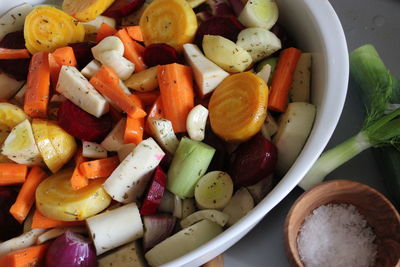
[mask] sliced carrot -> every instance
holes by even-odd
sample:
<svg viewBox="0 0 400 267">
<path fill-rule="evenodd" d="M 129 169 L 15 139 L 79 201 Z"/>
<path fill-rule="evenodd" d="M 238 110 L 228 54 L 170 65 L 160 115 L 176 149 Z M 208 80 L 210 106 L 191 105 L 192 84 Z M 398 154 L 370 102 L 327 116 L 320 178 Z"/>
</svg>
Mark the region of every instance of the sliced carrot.
<svg viewBox="0 0 400 267">
<path fill-rule="evenodd" d="M 46 118 L 47 114 L 47 110 L 49 98 L 50 72 L 48 57 L 48 52 L 38 52 L 32 56 L 31 63 L 30 61 L 29 71 L 27 79 L 27 84 L 24 103 L 24 110 L 26 114 L 34 118 Z"/>
<path fill-rule="evenodd" d="M 14 218 L 21 223 L 25 220 L 35 200 L 35 193 L 36 189 L 39 185 L 47 176 L 47 175 L 41 168 L 37 166 L 33 166 L 28 175 L 19 193 L 15 203 L 11 206 L 10 211 Z"/>
<path fill-rule="evenodd" d="M 299 59 L 301 55 L 301 50 L 294 48 L 287 48 L 282 51 L 279 56 L 278 62 L 272 78 L 269 97 L 268 108 L 269 109 L 274 111 L 283 112 L 286 110 L 287 105 L 290 86 L 293 80 L 293 75 L 297 65 Z"/>
<path fill-rule="evenodd" d="M 105 38 L 109 36 L 110 36 L 114 35 L 117 31 L 116 29 L 105 23 L 102 23 L 97 33 L 96 40 L 97 44 L 98 43 Z"/>
<path fill-rule="evenodd" d="M 33 215 L 32 220 L 32 229 L 45 229 L 59 227 L 67 227 L 71 226 L 84 225 L 86 221 L 62 221 L 50 219 L 51 218 L 46 217 L 36 209 Z"/>
<path fill-rule="evenodd" d="M 143 57 L 144 47 L 139 44 L 129 36 L 127 30 L 123 28 L 118 31 L 115 35 L 116 36 L 121 39 L 124 45 L 124 57 L 125 57 L 133 63 L 135 64 L 135 71 L 138 72 L 145 70 L 147 67 L 143 61 Z"/>
<path fill-rule="evenodd" d="M 77 66 L 77 61 L 76 59 L 72 48 L 68 46 L 64 47 L 62 47 L 55 50 L 53 53 L 49 54 L 49 59 L 48 57 L 50 69 L 51 81 L 53 88 L 55 88 L 57 84 L 59 73 L 63 65 L 73 66 Z"/>
<path fill-rule="evenodd" d="M 99 71 L 96 72 L 94 76 L 90 79 L 90 83 L 102 94 L 109 98 L 125 112 L 130 116 L 134 118 L 142 118 L 146 115 L 145 111 L 136 105 L 135 104 L 132 99 L 129 98 L 127 94 L 124 93 L 119 84 L 119 79 L 115 72 L 111 69 L 102 64 L 102 66 Z"/>
<path fill-rule="evenodd" d="M 175 63 L 171 64 L 158 66 L 157 73 L 165 118 L 171 121 L 175 132 L 186 132 L 186 125 L 187 115 L 194 106 L 194 97 L 193 84 L 192 71 L 190 67 Z"/>
<path fill-rule="evenodd" d="M 129 26 L 124 29 L 126 29 L 129 36 L 134 40 L 142 42 L 144 41 L 141 29 L 140 30 L 140 26 L 136 25 L 134 26 Z"/>
<path fill-rule="evenodd" d="M 4 257 L 0 258 L 0 266 L 9 267 L 24 267 L 43 266 L 45 257 L 46 256 L 46 252 L 50 244 L 49 242 L 42 244 L 29 247 L 4 256 Z"/>
<path fill-rule="evenodd" d="M 85 176 L 90 179 L 102 178 L 106 178 L 110 176 L 112 173 L 118 166 L 120 162 L 118 156 L 112 156 L 114 157 L 110 157 L 97 160 L 89 161 L 84 162 L 79 165 L 79 169 L 81 173 Z"/>
<path fill-rule="evenodd" d="M 0 163 L 0 186 L 6 185 L 21 184 L 25 182 L 26 176 L 28 171 L 28 167 L 25 165 L 14 163 Z"/>
<path fill-rule="evenodd" d="M 156 91 L 144 92 L 138 92 L 134 93 L 141 101 L 144 106 L 146 106 L 153 105 L 154 103 L 160 95 L 160 91 L 158 90 L 154 90 Z"/>
<path fill-rule="evenodd" d="M 14 49 L 0 48 L 0 59 L 17 59 L 30 58 L 30 55 L 27 49 Z"/>
<path fill-rule="evenodd" d="M 128 115 L 127 118 L 126 122 L 126 126 L 124 134 L 124 143 L 132 143 L 136 144 L 140 143 L 143 139 L 144 125 L 144 118 L 133 118 Z M 143 108 L 140 98 L 133 94 L 129 96 L 132 99 L 136 105 L 142 108 Z"/>
<path fill-rule="evenodd" d="M 84 175 L 81 172 L 79 168 L 80 164 L 86 161 L 88 159 L 82 155 L 82 149 L 80 149 L 75 156 L 75 168 L 70 180 L 72 189 L 74 190 L 78 190 L 85 187 L 89 184 L 88 178 Z"/>
<path fill-rule="evenodd" d="M 161 96 L 159 96 L 153 104 L 149 111 L 148 115 L 146 119 L 146 123 L 145 128 L 146 132 L 149 133 L 151 132 L 149 126 L 149 119 L 152 118 L 156 118 L 154 119 L 160 118 L 164 118 L 164 114 L 163 109 Z"/>
</svg>

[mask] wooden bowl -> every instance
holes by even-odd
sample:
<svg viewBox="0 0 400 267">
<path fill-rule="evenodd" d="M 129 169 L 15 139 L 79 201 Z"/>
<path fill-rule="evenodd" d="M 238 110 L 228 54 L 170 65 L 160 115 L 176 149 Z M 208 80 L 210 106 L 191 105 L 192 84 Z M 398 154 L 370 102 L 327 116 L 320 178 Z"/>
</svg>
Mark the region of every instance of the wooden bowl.
<svg viewBox="0 0 400 267">
<path fill-rule="evenodd" d="M 374 189 L 364 184 L 346 180 L 332 180 L 318 185 L 301 195 L 292 206 L 286 218 L 284 229 L 284 240 L 286 253 L 291 264 L 299 267 L 304 265 L 300 258 L 297 246 L 297 238 L 299 230 L 307 216 L 315 209 L 322 205 L 333 203 L 342 203 L 351 204 L 357 207 L 359 211 L 365 218 L 370 226 L 373 230 L 376 236 L 375 242 L 378 248 L 376 266 L 400 266 L 400 217 L 398 212 L 388 199 Z"/>
</svg>

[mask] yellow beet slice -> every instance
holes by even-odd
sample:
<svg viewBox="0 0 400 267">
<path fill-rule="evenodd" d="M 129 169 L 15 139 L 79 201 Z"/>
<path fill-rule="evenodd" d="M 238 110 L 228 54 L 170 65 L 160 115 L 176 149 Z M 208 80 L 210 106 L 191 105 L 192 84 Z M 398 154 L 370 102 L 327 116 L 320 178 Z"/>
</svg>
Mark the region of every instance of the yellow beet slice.
<svg viewBox="0 0 400 267">
<path fill-rule="evenodd" d="M 155 43 L 167 43 L 179 51 L 181 51 L 183 44 L 192 42 L 198 26 L 196 16 L 193 10 L 185 0 L 155 0 L 147 7 L 142 15 L 139 23 L 146 46 Z"/>
<path fill-rule="evenodd" d="M 50 170 L 54 173 L 61 169 L 63 165 L 69 161 L 76 151 L 77 147 L 75 140 L 72 136 L 67 133 L 60 127 L 55 123 L 40 119 L 34 119 L 32 122 L 32 128 L 34 137 L 38 148 L 42 156 L 45 163 Z"/>
<path fill-rule="evenodd" d="M 98 16 L 104 12 L 115 0 L 64 0 L 63 2 L 62 9 L 69 14 L 80 21 L 85 22 L 93 20 Z"/>
<path fill-rule="evenodd" d="M 217 87 L 211 97 L 209 105 L 209 114 L 212 130 L 223 139 L 229 142 L 241 142 L 250 138 L 260 130 L 267 114 L 266 110 L 268 98 L 268 87 L 262 79 L 253 73 L 248 72 L 245 72 L 232 75 L 224 79 L 222 83 Z"/>
<path fill-rule="evenodd" d="M 66 221 L 70 221 L 83 220 L 100 212 L 109 206 L 111 199 L 102 187 L 105 179 L 97 179 L 93 180 L 85 187 L 79 190 L 73 190 L 71 186 L 70 179 L 74 169 L 66 169 L 55 174 L 49 177 L 40 184 L 36 191 L 36 207 L 43 215 L 52 219 Z"/>
<path fill-rule="evenodd" d="M 48 6 L 39 6 L 29 13 L 25 20 L 24 31 L 25 44 L 27 48 L 32 54 L 37 52 L 44 51 L 51 52 L 57 48 L 65 46 L 69 43 L 80 42 L 84 40 L 85 31 L 83 25 L 81 24 L 68 14 L 54 7 Z"/>
</svg>

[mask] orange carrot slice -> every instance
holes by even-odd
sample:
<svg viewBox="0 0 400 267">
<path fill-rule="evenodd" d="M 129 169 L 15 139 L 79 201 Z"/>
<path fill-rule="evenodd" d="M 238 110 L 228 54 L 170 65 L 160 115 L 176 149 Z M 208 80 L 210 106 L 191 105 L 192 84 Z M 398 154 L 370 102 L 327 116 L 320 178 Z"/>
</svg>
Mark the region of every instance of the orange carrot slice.
<svg viewBox="0 0 400 267">
<path fill-rule="evenodd" d="M 86 221 L 64 221 L 54 220 L 44 216 L 41 212 L 36 209 L 33 216 L 32 221 L 32 229 L 45 229 L 59 227 L 68 227 L 73 226 L 84 225 Z"/>
<path fill-rule="evenodd" d="M 125 112 L 133 118 L 143 118 L 146 114 L 144 110 L 137 106 L 129 96 L 124 93 L 119 84 L 119 79 L 115 72 L 111 69 L 103 65 L 90 80 L 90 82 L 99 92 L 107 97 L 117 105 Z"/>
<path fill-rule="evenodd" d="M 138 144 L 143 140 L 144 122 L 144 118 L 132 118 L 129 116 L 127 116 L 125 132 L 124 133 L 124 143 L 131 143 Z M 129 96 L 132 99 L 136 105 L 142 108 L 143 108 L 141 101 L 138 96 L 137 96 L 133 94 Z"/>
<path fill-rule="evenodd" d="M 44 263 L 44 259 L 48 248 L 51 243 L 45 243 L 43 244 L 34 246 L 26 248 L 10 254 L 5 255 L 4 257 L 0 258 L 0 266 L 9 267 L 21 267 L 42 266 Z"/>
<path fill-rule="evenodd" d="M 126 27 L 127 32 L 130 37 L 134 40 L 142 42 L 144 41 L 143 38 L 142 32 L 141 31 L 140 26 L 136 25 L 137 26 L 130 26 Z"/>
<path fill-rule="evenodd" d="M 89 179 L 104 178 L 105 178 L 109 177 L 112 173 L 118 166 L 120 162 L 118 156 L 112 156 L 114 157 L 110 157 L 102 159 L 84 162 L 79 165 L 79 169 L 82 174 Z"/>
<path fill-rule="evenodd" d="M 10 211 L 14 218 L 21 223 L 25 220 L 35 200 L 35 193 L 36 189 L 39 185 L 47 176 L 47 175 L 41 168 L 37 166 L 33 166 L 26 179 L 19 193 L 15 203 L 11 206 Z"/>
<path fill-rule="evenodd" d="M 81 172 L 79 168 L 80 164 L 86 161 L 87 159 L 82 154 L 82 149 L 80 149 L 75 156 L 75 168 L 70 180 L 72 189 L 74 190 L 78 190 L 85 187 L 89 184 L 88 178 L 84 175 Z"/>
<path fill-rule="evenodd" d="M 47 109 L 49 98 L 50 75 L 50 71 L 48 57 L 48 52 L 38 52 L 32 56 L 31 63 L 30 61 L 29 71 L 27 79 L 27 84 L 24 103 L 24 110 L 26 114 L 34 118 L 46 118 L 47 114 Z"/>
<path fill-rule="evenodd" d="M 114 35 L 117 36 L 121 40 L 124 45 L 124 57 L 125 57 L 133 63 L 135 64 L 135 72 L 139 72 L 145 70 L 147 67 L 144 62 L 143 59 L 144 47 L 139 44 L 135 41 L 129 36 L 127 31 L 124 28 L 120 30 Z"/>
<path fill-rule="evenodd" d="M 278 62 L 272 78 L 268 105 L 268 109 L 280 112 L 284 112 L 286 109 L 288 101 L 288 97 L 290 89 L 290 86 L 293 80 L 293 75 L 297 65 L 299 59 L 301 55 L 301 51 L 295 48 L 287 48 L 282 51 L 279 56 Z"/>
<path fill-rule="evenodd" d="M 6 185 L 21 184 L 25 182 L 26 176 L 28 171 L 28 167 L 25 165 L 14 163 L 0 163 L 0 186 Z"/>
<path fill-rule="evenodd" d="M 53 88 L 55 88 L 57 84 L 58 80 L 58 77 L 62 66 L 64 65 L 73 66 L 77 66 L 77 61 L 74 54 L 72 47 L 68 46 L 56 49 L 53 53 L 49 54 L 49 59 L 48 57 L 50 69 L 51 81 Z"/>
<path fill-rule="evenodd" d="M 96 40 L 97 44 L 98 43 L 105 38 L 109 36 L 110 36 L 114 35 L 117 31 L 116 29 L 105 23 L 102 23 L 97 33 Z"/>
<path fill-rule="evenodd" d="M 136 95 L 141 101 L 144 106 L 146 106 L 153 105 L 156 100 L 157 100 L 160 95 L 160 91 L 158 90 L 154 90 L 156 91 L 144 92 L 135 92 L 134 95 Z"/>
<path fill-rule="evenodd" d="M 175 132 L 186 132 L 186 123 L 187 115 L 194 106 L 194 97 L 193 84 L 192 71 L 190 67 L 175 63 L 166 65 L 158 66 L 157 73 L 165 118 L 171 121 Z"/>
<path fill-rule="evenodd" d="M 0 48 L 0 59 L 16 59 L 29 58 L 30 56 L 30 55 L 27 49 L 14 49 Z"/>
</svg>

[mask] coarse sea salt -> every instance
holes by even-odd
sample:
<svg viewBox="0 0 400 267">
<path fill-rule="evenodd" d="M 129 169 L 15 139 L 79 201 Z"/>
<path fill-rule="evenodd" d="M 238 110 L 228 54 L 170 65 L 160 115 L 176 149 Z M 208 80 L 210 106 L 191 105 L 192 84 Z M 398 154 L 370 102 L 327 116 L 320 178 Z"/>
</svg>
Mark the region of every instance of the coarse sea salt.
<svg viewBox="0 0 400 267">
<path fill-rule="evenodd" d="M 377 245 L 374 243 L 375 235 L 372 230 L 367 224 L 366 220 L 359 212 L 355 206 L 346 204 L 329 204 L 320 206 L 304 219 L 305 221 L 300 230 L 297 240 L 298 249 L 301 259 L 306 267 L 318 267 L 322 266 L 327 267 L 365 267 L 374 265 L 377 252 Z"/>
</svg>

